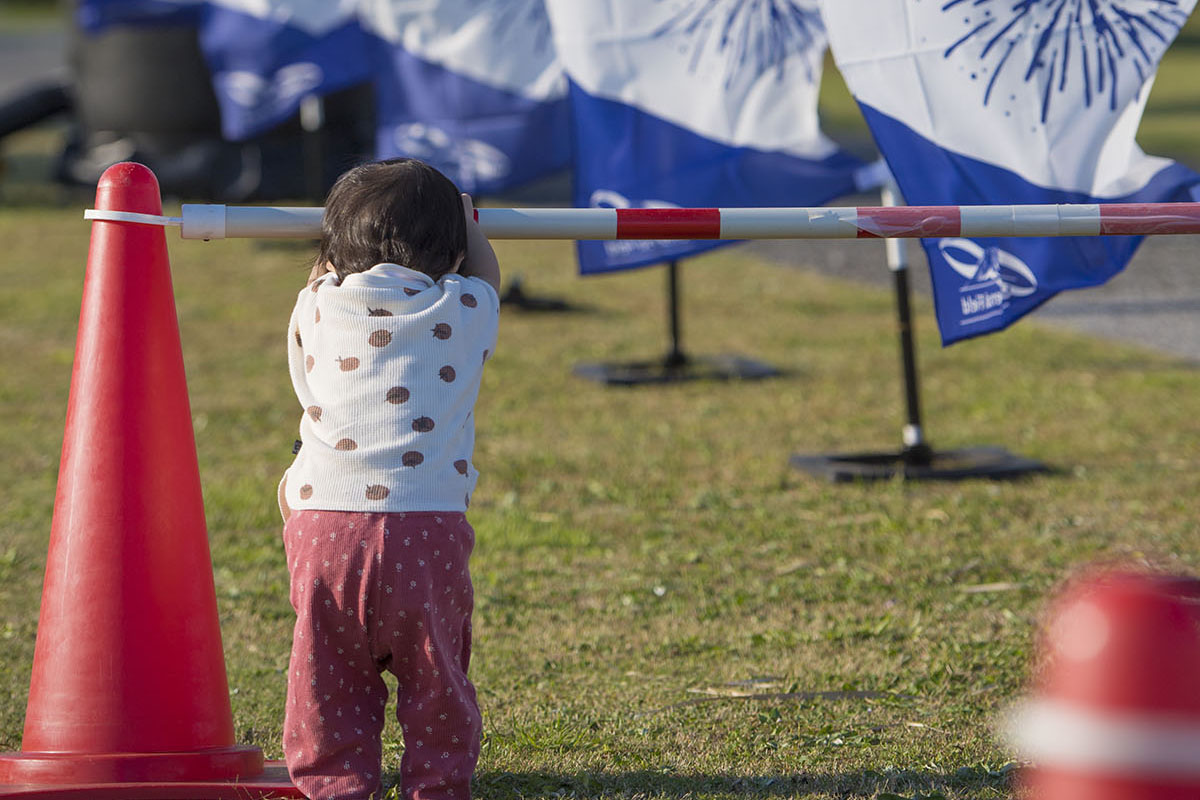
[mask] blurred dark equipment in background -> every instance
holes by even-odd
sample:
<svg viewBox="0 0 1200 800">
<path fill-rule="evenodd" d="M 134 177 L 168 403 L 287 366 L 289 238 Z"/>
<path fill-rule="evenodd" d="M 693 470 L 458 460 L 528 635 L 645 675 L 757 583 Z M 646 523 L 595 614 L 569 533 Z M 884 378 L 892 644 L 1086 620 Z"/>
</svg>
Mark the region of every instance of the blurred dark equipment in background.
<svg viewBox="0 0 1200 800">
<path fill-rule="evenodd" d="M 241 142 L 226 141 L 221 136 L 219 110 L 194 26 L 113 26 L 93 35 L 72 25 L 69 38 L 70 85 L 39 85 L 13 98 L 0 99 L 0 138 L 65 113 L 70 118 L 69 133 L 53 177 L 64 184 L 94 187 L 103 170 L 118 161 L 137 161 L 153 169 L 164 194 L 211 202 L 241 202 L 304 198 L 319 203 L 330 185 L 344 169 L 371 158 L 374 147 L 374 96 L 368 83 L 312 100 L 320 106 L 317 126 L 309 115 L 302 127 L 299 114 L 263 135 Z"/>
</svg>

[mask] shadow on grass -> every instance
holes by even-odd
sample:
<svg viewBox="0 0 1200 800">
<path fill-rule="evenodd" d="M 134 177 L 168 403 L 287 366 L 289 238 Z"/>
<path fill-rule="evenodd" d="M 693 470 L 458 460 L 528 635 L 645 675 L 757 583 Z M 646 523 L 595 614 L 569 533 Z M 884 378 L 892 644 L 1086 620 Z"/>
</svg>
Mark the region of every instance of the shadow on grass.
<svg viewBox="0 0 1200 800">
<path fill-rule="evenodd" d="M 474 782 L 474 795 L 490 800 L 552 798 L 691 798 L 705 795 L 771 798 L 822 795 L 845 797 L 872 797 L 937 798 L 950 791 L 978 797 L 984 789 L 1003 795 L 1013 788 L 1015 765 L 1011 764 L 991 770 L 980 767 L 964 767 L 948 774 L 910 770 L 863 771 L 825 774 L 800 772 L 784 775 L 733 776 L 715 775 L 680 775 L 650 770 L 610 773 L 478 772 Z M 392 782 L 400 776 L 391 774 Z"/>
</svg>

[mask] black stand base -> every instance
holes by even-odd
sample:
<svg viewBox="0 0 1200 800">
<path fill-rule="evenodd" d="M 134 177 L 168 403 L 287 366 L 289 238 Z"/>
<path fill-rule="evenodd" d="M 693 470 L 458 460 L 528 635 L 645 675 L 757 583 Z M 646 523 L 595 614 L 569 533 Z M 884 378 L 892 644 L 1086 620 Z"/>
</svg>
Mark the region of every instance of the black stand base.
<svg viewBox="0 0 1200 800">
<path fill-rule="evenodd" d="M 534 312 L 561 312 L 574 310 L 570 304 L 563 300 L 555 298 L 539 297 L 528 294 L 524 291 L 520 277 L 514 277 L 510 281 L 507 289 L 500 298 L 501 304 L 523 311 Z"/>
<path fill-rule="evenodd" d="M 667 270 L 670 349 L 664 357 L 655 361 L 618 363 L 579 364 L 572 371 L 579 377 L 607 384 L 624 386 L 672 383 L 697 380 L 717 381 L 730 380 L 755 380 L 781 375 L 780 371 L 769 365 L 736 355 L 693 357 L 686 354 L 682 346 L 680 330 L 678 261 L 670 261 Z"/>
<path fill-rule="evenodd" d="M 661 360 L 641 362 L 578 364 L 573 369 L 575 376 L 607 384 L 630 386 L 635 385 L 671 383 L 696 380 L 755 380 L 781 375 L 779 370 L 767 364 L 736 355 L 723 355 L 703 357 L 684 356 L 680 354 L 670 354 Z"/>
<path fill-rule="evenodd" d="M 1050 472 L 1049 468 L 1038 461 L 1010 453 L 1001 447 L 983 446 L 946 451 L 935 451 L 923 446 L 897 452 L 840 454 L 830 455 L 792 455 L 789 463 L 795 468 L 836 483 L 863 481 L 889 480 L 897 476 L 905 480 L 959 480 L 975 478 L 1000 479 L 1012 479 L 1034 473 Z"/>
</svg>

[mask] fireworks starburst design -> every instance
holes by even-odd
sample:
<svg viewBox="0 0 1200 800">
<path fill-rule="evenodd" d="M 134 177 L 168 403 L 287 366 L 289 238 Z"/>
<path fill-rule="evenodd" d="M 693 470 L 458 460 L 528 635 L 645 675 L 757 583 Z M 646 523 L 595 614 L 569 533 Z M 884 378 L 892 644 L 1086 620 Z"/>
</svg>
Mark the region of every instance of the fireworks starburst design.
<svg viewBox="0 0 1200 800">
<path fill-rule="evenodd" d="M 966 32 L 944 52 L 946 59 L 961 51 L 977 57 L 980 76 L 986 77 L 983 103 L 989 105 L 1001 76 L 1019 73 L 1023 82 L 1041 85 L 1041 120 L 1046 122 L 1054 98 L 1075 92 L 1089 109 L 1096 103 L 1106 103 L 1110 110 L 1117 110 L 1119 91 L 1123 81 L 1132 81 L 1139 87 L 1154 71 L 1159 58 L 1189 16 L 1178 0 L 947 0 L 940 9 L 947 14 L 961 14 Z M 1024 59 L 1013 55 L 1028 52 Z"/>
<path fill-rule="evenodd" d="M 654 0 L 655 4 L 669 1 L 680 8 L 652 33 L 655 38 L 680 37 L 686 42 L 681 46 L 690 53 L 689 68 L 693 72 L 705 58 L 719 57 L 725 60 L 725 87 L 729 88 L 735 77 L 751 63 L 756 75 L 776 69 L 776 80 L 783 80 L 784 65 L 790 57 L 800 53 L 808 54 L 824 42 L 824 27 L 815 0 L 685 0 Z M 803 59 L 809 83 L 815 80 L 814 59 Z"/>
</svg>

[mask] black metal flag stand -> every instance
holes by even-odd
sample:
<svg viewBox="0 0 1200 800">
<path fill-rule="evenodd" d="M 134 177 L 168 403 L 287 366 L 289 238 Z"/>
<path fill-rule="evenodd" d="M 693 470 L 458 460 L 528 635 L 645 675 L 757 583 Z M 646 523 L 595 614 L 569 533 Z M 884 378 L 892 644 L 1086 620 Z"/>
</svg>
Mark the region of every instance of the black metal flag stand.
<svg viewBox="0 0 1200 800">
<path fill-rule="evenodd" d="M 955 480 L 971 478 L 1005 479 L 1048 470 L 1041 462 L 1013 454 L 1000 447 L 982 446 L 937 452 L 925 441 L 921 420 L 919 390 L 910 304 L 910 288 L 903 239 L 885 239 L 888 266 L 893 275 L 897 306 L 898 327 L 904 383 L 907 418 L 902 437 L 904 446 L 900 451 L 839 454 L 793 455 L 789 463 L 797 469 L 838 482 L 882 480 L 899 476 L 907 480 Z M 883 205 L 895 205 L 898 191 L 886 186 L 882 192 Z"/>
<path fill-rule="evenodd" d="M 300 124 L 303 132 L 302 145 L 306 194 L 311 201 L 320 205 L 325 197 L 326 187 L 325 165 L 326 155 L 325 107 L 323 99 L 318 95 L 306 95 L 301 100 L 299 111 Z"/>
<path fill-rule="evenodd" d="M 670 261 L 667 267 L 670 350 L 659 360 L 617 363 L 592 363 L 576 365 L 573 371 L 579 377 L 612 385 L 626 385 L 658 384 L 694 380 L 760 379 L 780 375 L 779 370 L 767 364 L 736 355 L 725 355 L 696 357 L 686 354 L 681 347 L 678 261 Z"/>
</svg>

